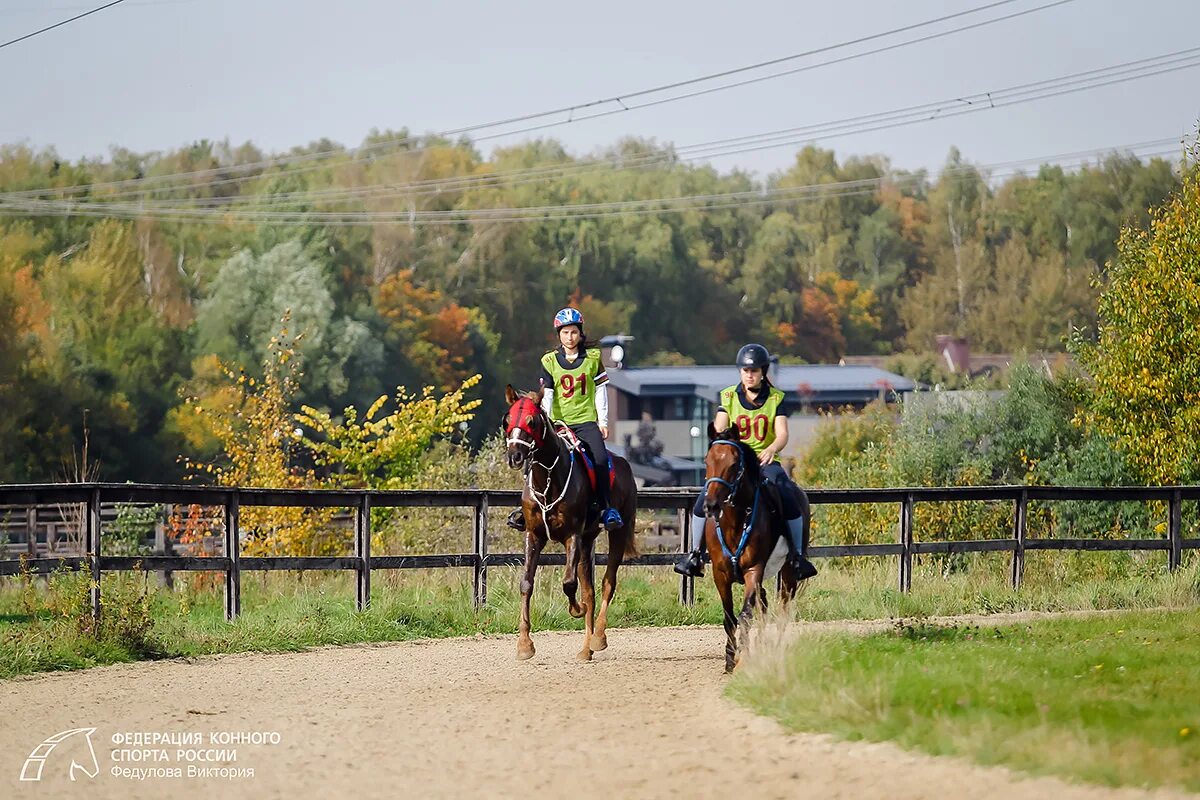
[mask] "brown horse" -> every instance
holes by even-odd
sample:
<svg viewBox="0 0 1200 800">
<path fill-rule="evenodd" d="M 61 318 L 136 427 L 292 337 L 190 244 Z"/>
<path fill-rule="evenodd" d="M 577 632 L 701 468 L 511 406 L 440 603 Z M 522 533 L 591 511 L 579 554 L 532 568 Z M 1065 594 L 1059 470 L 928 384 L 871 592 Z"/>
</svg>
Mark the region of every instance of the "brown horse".
<svg viewBox="0 0 1200 800">
<path fill-rule="evenodd" d="M 510 385 L 505 388 L 509 409 L 504 419 L 508 463 L 511 468 L 523 468 L 526 482 L 522 495 L 525 537 L 525 557 L 517 655 L 520 660 L 530 659 L 536 651 L 530 636 L 530 601 L 540 554 L 549 538 L 564 545 L 567 555 L 562 585 L 572 617 L 585 619 L 585 641 L 577 658 L 587 662 L 593 653 L 606 649 L 607 613 L 616 588 L 617 571 L 624 557 L 637 555 L 634 539 L 636 488 L 630 466 L 624 458 L 612 457 L 611 501 L 622 516 L 623 526 L 609 532 L 608 562 L 603 581 L 602 601 L 598 618 L 594 621 L 595 595 L 593 577 L 594 543 L 600 529 L 597 513 L 592 508 L 592 489 L 580 456 L 570 448 L 541 407 L 536 394 L 519 395 Z M 582 584 L 582 607 L 576 600 L 576 589 Z"/>
<path fill-rule="evenodd" d="M 727 636 L 725 670 L 731 673 L 737 664 L 738 649 L 737 634 L 741 630 L 742 648 L 746 646 L 755 607 L 765 612 L 767 600 L 764 578 L 768 561 L 777 545 L 781 546 L 781 507 L 773 485 L 763 482 L 758 457 L 750 446 L 741 441 L 736 426 L 718 433 L 710 422 L 709 428 L 710 444 L 706 457 L 705 510 L 705 538 L 712 562 L 712 575 L 724 609 L 724 628 Z M 780 574 L 780 597 L 785 604 L 795 596 L 798 585 L 797 575 L 786 563 Z M 734 617 L 732 586 L 736 582 L 745 584 L 744 600 L 740 614 Z M 806 526 L 809 515 L 805 507 Z"/>
</svg>

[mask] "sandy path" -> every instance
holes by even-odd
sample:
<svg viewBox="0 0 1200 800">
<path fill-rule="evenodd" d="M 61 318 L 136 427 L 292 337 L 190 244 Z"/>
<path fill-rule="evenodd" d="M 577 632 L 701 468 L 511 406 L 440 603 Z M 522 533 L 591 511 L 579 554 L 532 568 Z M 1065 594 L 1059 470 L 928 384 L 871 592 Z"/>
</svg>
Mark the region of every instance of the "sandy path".
<svg viewBox="0 0 1200 800">
<path fill-rule="evenodd" d="M 755 797 L 1054 798 L 1170 797 L 1175 795 L 1074 786 L 1052 779 L 1022 779 L 1007 771 L 906 753 L 892 746 L 836 742 L 825 736 L 785 734 L 774 722 L 741 709 L 722 697 L 721 630 L 706 628 L 612 630 L 609 649 L 588 665 L 575 662 L 579 633 L 534 633 L 539 654 L 526 664 L 515 661 L 515 637 L 465 639 L 314 650 L 297 654 L 252 654 L 116 666 L 0 683 L 0 797 L 65 797 L 322 797 L 351 792 L 361 797 L 559 797 L 604 792 L 614 797 L 739 797 L 752 788 Z M 235 749 L 234 768 L 253 768 L 253 777 L 121 777 L 112 775 L 113 766 L 181 768 L 176 745 L 165 745 L 170 761 L 114 763 L 114 733 L 202 733 L 206 749 Z M 71 758 L 61 750 L 48 756 L 41 782 L 18 782 L 24 760 L 41 740 L 62 730 L 92 726 L 100 775 L 67 780 Z M 209 744 L 209 733 L 221 731 L 277 731 L 280 744 Z M 76 736 L 75 758 L 87 761 L 85 737 Z"/>
</svg>

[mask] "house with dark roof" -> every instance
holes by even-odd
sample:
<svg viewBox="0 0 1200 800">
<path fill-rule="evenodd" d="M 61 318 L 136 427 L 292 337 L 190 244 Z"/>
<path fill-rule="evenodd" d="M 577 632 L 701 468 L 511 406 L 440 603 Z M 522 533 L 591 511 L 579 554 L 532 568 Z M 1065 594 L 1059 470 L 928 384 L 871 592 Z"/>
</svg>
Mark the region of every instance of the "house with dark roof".
<svg viewBox="0 0 1200 800">
<path fill-rule="evenodd" d="M 707 427 L 717 411 L 720 391 L 738 381 L 738 370 L 731 365 L 679 366 L 624 366 L 624 348 L 615 351 L 619 358 L 613 359 L 616 336 L 601 341 L 608 376 L 610 440 L 633 456 L 647 452 L 675 460 L 676 483 L 684 483 L 688 461 L 698 468 L 697 483 L 702 482 L 704 455 L 708 445 Z M 897 402 L 918 387 L 912 380 L 871 365 L 782 365 L 774 364 L 768 374 L 770 381 L 785 393 L 785 409 L 789 417 L 789 442 L 782 455 L 795 457 L 811 442 L 823 412 L 837 413 L 862 408 L 874 401 Z M 647 437 L 648 425 L 653 427 L 653 437 Z"/>
</svg>

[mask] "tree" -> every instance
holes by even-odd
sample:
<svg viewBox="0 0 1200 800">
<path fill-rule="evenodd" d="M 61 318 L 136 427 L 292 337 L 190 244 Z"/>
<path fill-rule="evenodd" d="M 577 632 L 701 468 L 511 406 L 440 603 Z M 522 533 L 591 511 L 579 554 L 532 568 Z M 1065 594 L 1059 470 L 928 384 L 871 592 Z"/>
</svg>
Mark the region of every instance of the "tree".
<svg viewBox="0 0 1200 800">
<path fill-rule="evenodd" d="M 1200 479 L 1200 169 L 1193 166 L 1177 192 L 1152 213 L 1149 231 L 1132 225 L 1122 229 L 1117 245 L 1118 256 L 1108 264 L 1108 282 L 1099 299 L 1098 339 L 1093 344 L 1076 337 L 1075 350 L 1094 381 L 1093 399 L 1087 416 L 1099 431 L 1115 440 L 1141 479 L 1158 485 Z"/>
</svg>

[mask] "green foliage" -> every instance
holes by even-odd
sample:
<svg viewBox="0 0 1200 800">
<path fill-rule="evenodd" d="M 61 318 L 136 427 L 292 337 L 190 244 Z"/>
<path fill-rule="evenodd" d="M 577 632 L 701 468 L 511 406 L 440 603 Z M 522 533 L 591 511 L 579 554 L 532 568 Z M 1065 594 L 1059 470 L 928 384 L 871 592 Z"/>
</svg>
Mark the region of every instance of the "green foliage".
<svg viewBox="0 0 1200 800">
<path fill-rule="evenodd" d="M 294 419 L 313 430 L 317 438 L 301 437 L 301 442 L 313 451 L 318 464 L 330 470 L 332 484 L 345 487 L 384 490 L 414 488 L 429 448 L 437 438 L 456 435 L 472 418 L 481 401 L 465 399 L 465 393 L 479 383 L 480 375 L 469 377 L 458 389 L 436 398 L 433 387 L 426 387 L 419 395 L 411 394 L 401 388 L 395 398 L 396 410 L 382 417 L 377 417 L 387 404 L 387 396 L 380 396 L 365 413 L 360 423 L 355 407 L 346 407 L 343 421 L 337 422 L 329 414 L 307 406 Z"/>
<path fill-rule="evenodd" d="M 1099 431 L 1115 440 L 1140 480 L 1158 484 L 1196 481 L 1200 476 L 1200 169 L 1191 169 L 1178 192 L 1152 214 L 1151 228 L 1124 227 L 1118 245 L 1118 257 L 1108 265 L 1108 280 L 1100 299 L 1098 336 L 1095 343 L 1076 339 L 1077 354 L 1095 381 L 1088 419 Z"/>
<path fill-rule="evenodd" d="M 1146 210 L 1178 185 L 1168 163 L 1113 156 L 1072 174 L 1051 167 L 993 185 L 956 150 L 939 178 L 894 170 L 883 157 L 837 159 L 832 151 L 804 147 L 789 168 L 765 180 L 680 161 L 670 147 L 632 138 L 578 158 L 554 140 L 537 140 L 483 154 L 469 141 L 420 137 L 409 144 L 374 148 L 370 160 L 355 160 L 343 145 L 323 139 L 293 152 L 327 155 L 324 163 L 237 171 L 245 181 L 199 178 L 182 187 L 156 190 L 146 201 L 228 209 L 231 217 L 206 223 L 27 217 L 0 224 L 0 479 L 47 480 L 81 437 L 85 416 L 108 478 L 156 480 L 174 476 L 170 459 L 182 449 L 207 460 L 220 448 L 178 403 L 177 387 L 214 382 L 216 360 L 243 365 L 256 380 L 284 310 L 290 307 L 304 374 L 296 399 L 323 412 L 366 407 L 390 386 L 428 386 L 451 392 L 470 375 L 480 374 L 481 419 L 497 417 L 504 383 L 532 386 L 538 357 L 553 341 L 549 321 L 555 309 L 575 300 L 586 310 L 591 338 L 623 332 L 637 337 L 630 363 L 650 364 L 650 354 L 670 354 L 671 363 L 727 363 L 739 342 L 761 340 L 790 362 L 834 361 L 844 354 L 925 351 L 938 333 L 966 333 L 975 347 L 1010 350 L 1055 347 L 1070 327 L 1092 324 L 1096 292 L 1087 282 L 1111 258 L 1119 225 L 1145 223 Z M 877 192 L 782 199 L 758 205 L 582 219 L 551 217 L 534 222 L 482 221 L 468 225 L 279 226 L 236 222 L 237 212 L 270 208 L 323 212 L 457 211 L 724 193 L 880 179 Z M 68 162 L 51 150 L 0 147 L 0 192 L 55 188 L 203 170 L 217 176 L 265 157 L 255 146 L 201 141 L 175 151 L 147 155 L 116 148 L 109 159 Z M 639 167 L 574 169 L 542 180 L 435 183 L 522 168 L 572 167 L 598 156 Z M 119 199 L 117 188 L 99 187 L 87 200 Z M 475 424 L 466 438 L 478 447 L 488 430 Z M 947 389 L 963 385 L 920 367 Z M 362 186 L 422 187 L 358 193 Z M 377 131 L 366 142 L 379 145 L 390 134 Z"/>
</svg>

